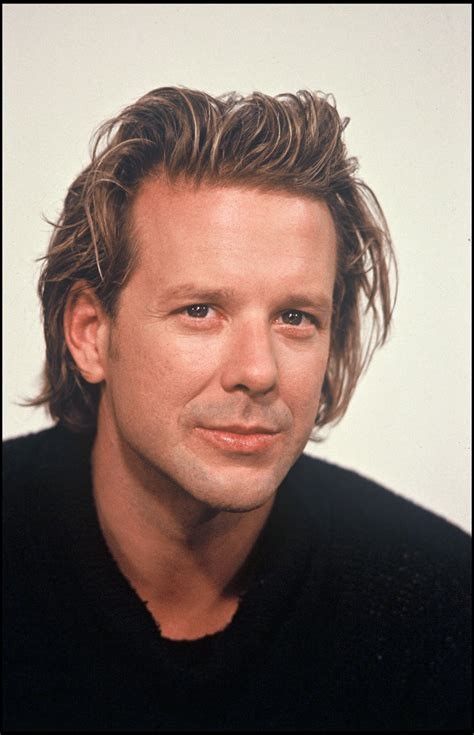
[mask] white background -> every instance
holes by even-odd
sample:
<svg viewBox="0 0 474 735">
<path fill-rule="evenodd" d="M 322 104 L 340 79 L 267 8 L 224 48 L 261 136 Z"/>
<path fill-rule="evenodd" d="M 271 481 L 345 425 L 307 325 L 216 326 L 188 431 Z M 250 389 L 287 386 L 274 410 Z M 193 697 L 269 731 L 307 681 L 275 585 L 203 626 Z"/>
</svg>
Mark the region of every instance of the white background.
<svg viewBox="0 0 474 735">
<path fill-rule="evenodd" d="M 43 359 L 43 343 L 36 283 L 40 266 L 34 260 L 45 252 L 51 230 L 41 217 L 56 218 L 69 183 L 88 161 L 88 141 L 96 126 L 154 87 L 183 85 L 218 94 L 232 90 L 247 93 L 258 90 L 271 94 L 309 88 L 334 93 L 339 111 L 352 119 L 345 136 L 350 152 L 360 158 L 360 175 L 374 188 L 388 218 L 400 263 L 400 288 L 391 341 L 377 355 L 359 386 L 347 415 L 324 442 L 307 450 L 365 474 L 467 529 L 470 516 L 470 218 L 469 163 L 470 159 L 470 4 L 11 4 L 3 4 L 4 24 L 4 437 L 11 437 L 51 425 L 43 409 L 23 409 L 14 403 L 37 392 Z"/>
</svg>

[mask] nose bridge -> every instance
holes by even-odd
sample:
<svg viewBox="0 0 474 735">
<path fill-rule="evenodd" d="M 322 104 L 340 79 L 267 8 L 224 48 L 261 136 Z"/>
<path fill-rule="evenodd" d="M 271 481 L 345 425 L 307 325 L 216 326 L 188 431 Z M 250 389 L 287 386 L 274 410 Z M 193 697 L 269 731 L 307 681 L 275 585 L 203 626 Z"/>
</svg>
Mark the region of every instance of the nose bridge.
<svg viewBox="0 0 474 735">
<path fill-rule="evenodd" d="M 278 368 L 271 326 L 262 315 L 253 314 L 234 322 L 229 337 L 222 375 L 223 386 L 226 390 L 245 389 L 250 393 L 266 393 L 270 391 L 276 386 L 278 378 Z"/>
</svg>

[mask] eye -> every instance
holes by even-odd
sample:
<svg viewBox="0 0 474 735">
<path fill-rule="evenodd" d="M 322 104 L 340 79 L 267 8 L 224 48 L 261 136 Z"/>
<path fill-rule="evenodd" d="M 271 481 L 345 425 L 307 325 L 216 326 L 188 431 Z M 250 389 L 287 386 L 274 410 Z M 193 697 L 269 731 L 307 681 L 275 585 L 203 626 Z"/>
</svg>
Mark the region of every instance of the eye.
<svg viewBox="0 0 474 735">
<path fill-rule="evenodd" d="M 186 307 L 185 311 L 188 316 L 195 318 L 204 318 L 208 315 L 210 307 L 205 304 L 194 304 Z"/>
<path fill-rule="evenodd" d="M 305 312 L 298 310 L 293 309 L 282 312 L 281 317 L 283 323 L 293 326 L 298 326 L 302 325 L 305 321 L 309 322 L 313 325 L 317 324 L 316 323 L 316 319 L 312 315 Z"/>
</svg>

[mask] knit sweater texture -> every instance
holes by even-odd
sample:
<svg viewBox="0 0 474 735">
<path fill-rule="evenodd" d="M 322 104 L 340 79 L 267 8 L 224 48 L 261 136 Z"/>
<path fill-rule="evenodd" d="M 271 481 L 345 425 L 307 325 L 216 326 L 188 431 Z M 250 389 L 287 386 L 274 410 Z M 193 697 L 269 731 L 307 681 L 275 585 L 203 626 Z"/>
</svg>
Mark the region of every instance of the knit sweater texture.
<svg viewBox="0 0 474 735">
<path fill-rule="evenodd" d="M 222 631 L 191 642 L 166 639 L 146 607 L 119 569 L 107 547 L 98 522 L 91 485 L 90 454 L 93 437 L 76 435 L 59 426 L 4 443 L 4 644 L 3 683 L 4 707 L 2 732 L 33 731 L 53 732 L 242 731 L 470 731 L 470 537 L 452 524 L 351 471 L 302 455 L 278 490 L 274 507 L 246 564 L 246 590 L 231 623 Z"/>
</svg>

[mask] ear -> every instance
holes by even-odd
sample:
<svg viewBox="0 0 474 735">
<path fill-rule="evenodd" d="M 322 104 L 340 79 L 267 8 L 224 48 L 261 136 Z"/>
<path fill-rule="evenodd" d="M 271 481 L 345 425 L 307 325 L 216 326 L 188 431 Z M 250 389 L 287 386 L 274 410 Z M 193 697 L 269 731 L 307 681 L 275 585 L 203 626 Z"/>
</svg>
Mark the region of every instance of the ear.
<svg viewBox="0 0 474 735">
<path fill-rule="evenodd" d="M 105 370 L 110 321 L 94 291 L 86 282 L 79 282 L 70 290 L 64 314 L 64 330 L 67 346 L 84 379 L 90 383 L 101 383 L 105 378 Z"/>
</svg>

